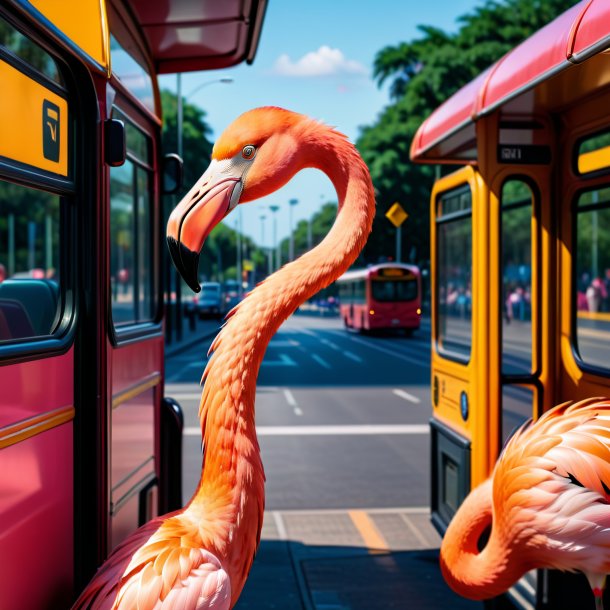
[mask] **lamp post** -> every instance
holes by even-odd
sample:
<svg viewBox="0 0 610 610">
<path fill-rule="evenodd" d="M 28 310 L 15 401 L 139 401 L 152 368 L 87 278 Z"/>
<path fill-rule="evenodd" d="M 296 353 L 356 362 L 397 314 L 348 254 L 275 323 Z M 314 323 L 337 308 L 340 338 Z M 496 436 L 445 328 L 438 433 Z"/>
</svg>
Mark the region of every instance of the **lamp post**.
<svg viewBox="0 0 610 610">
<path fill-rule="evenodd" d="M 182 159 L 183 155 L 183 107 L 182 84 L 181 73 L 177 73 L 176 93 L 177 97 L 177 153 Z M 176 336 L 177 340 L 182 340 L 182 314 L 181 291 L 181 279 L 176 269 L 174 269 L 176 304 Z M 187 99 L 200 89 L 206 86 L 217 83 L 224 83 L 226 84 L 234 82 L 232 78 L 223 77 L 202 83 L 189 93 L 184 99 Z"/>
<path fill-rule="evenodd" d="M 263 252 L 267 254 L 267 273 L 269 276 L 272 272 L 272 268 L 271 255 L 270 250 L 267 249 L 265 245 L 265 235 L 264 226 L 265 228 L 264 222 L 266 219 L 266 215 L 263 214 L 259 217 L 261 221 L 261 248 Z"/>
<path fill-rule="evenodd" d="M 280 262 L 279 260 L 277 242 L 277 222 L 276 213 L 279 209 L 279 205 L 270 205 L 269 208 L 273 215 L 273 247 L 275 251 L 275 261 L 274 270 L 278 270 Z"/>
<path fill-rule="evenodd" d="M 294 242 L 293 221 L 293 216 L 292 211 L 294 206 L 298 203 L 298 199 L 294 198 L 289 200 L 289 226 L 290 230 L 289 255 L 289 261 L 294 260 Z"/>
</svg>

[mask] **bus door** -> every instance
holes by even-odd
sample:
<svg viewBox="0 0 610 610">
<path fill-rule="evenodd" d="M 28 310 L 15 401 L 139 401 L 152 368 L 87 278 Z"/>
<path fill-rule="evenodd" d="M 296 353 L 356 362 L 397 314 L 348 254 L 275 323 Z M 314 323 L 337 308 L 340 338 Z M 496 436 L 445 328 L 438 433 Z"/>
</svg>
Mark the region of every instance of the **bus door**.
<svg viewBox="0 0 610 610">
<path fill-rule="evenodd" d="M 163 390 L 163 341 L 160 304 L 160 208 L 158 192 L 154 182 L 159 127 L 125 96 L 117 94 L 110 109 L 112 119 L 122 121 L 125 130 L 126 158 L 122 165 L 109 168 L 110 222 L 110 294 L 108 367 L 111 389 L 109 468 L 110 478 L 110 502 L 109 551 L 139 526 L 158 514 L 158 463 L 157 431 L 159 423 L 159 408 Z"/>
<path fill-rule="evenodd" d="M 431 203 L 431 260 L 433 283 L 432 288 L 432 390 L 433 416 L 431 420 L 432 467 L 431 496 L 432 521 L 442 534 L 472 486 L 482 482 L 489 472 L 490 460 L 487 405 L 489 400 L 487 377 L 489 370 L 488 347 L 484 327 L 488 318 L 487 256 L 477 256 L 473 253 L 487 252 L 487 190 L 479 174 L 470 166 L 437 181 L 433 191 Z"/>
<path fill-rule="evenodd" d="M 33 610 L 48 607 L 51 599 L 56 607 L 68 607 L 72 595 L 74 550 L 73 519 L 73 422 L 75 414 L 74 383 L 74 341 L 76 316 L 74 223 L 77 204 L 74 178 L 76 106 L 71 79 L 64 65 L 39 42 L 32 39 L 8 16 L 0 15 L 0 87 L 4 93 L 0 97 L 0 327 L 0 558 L 0 607 Z M 45 565 L 32 581 L 32 549 L 44 549 Z"/>
</svg>

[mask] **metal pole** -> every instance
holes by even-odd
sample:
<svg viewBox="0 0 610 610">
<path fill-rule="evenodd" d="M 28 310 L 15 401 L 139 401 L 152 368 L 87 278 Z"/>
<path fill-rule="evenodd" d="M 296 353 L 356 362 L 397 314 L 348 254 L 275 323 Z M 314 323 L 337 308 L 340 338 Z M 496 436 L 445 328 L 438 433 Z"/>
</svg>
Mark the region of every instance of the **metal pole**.
<svg viewBox="0 0 610 610">
<path fill-rule="evenodd" d="M 45 263 L 46 275 L 49 276 L 51 275 L 53 267 L 53 259 L 52 236 L 52 219 L 50 213 L 47 212 L 45 219 Z"/>
<path fill-rule="evenodd" d="M 402 226 L 398 226 L 396 229 L 396 262 L 401 262 L 401 234 Z"/>
<path fill-rule="evenodd" d="M 294 260 L 294 242 L 293 221 L 293 215 L 292 211 L 294 206 L 298 203 L 298 199 L 294 198 L 289 200 L 289 222 L 290 230 L 289 253 L 289 261 Z"/>
<path fill-rule="evenodd" d="M 177 75 L 177 150 L 178 154 L 182 159 L 183 153 L 183 109 L 182 88 L 181 75 L 179 72 Z M 181 278 L 176 269 L 174 267 L 175 279 L 176 277 L 175 288 L 176 297 L 175 312 L 175 318 L 176 322 L 175 327 L 177 340 L 180 341 L 182 338 L 182 314 L 181 291 Z"/>
<path fill-rule="evenodd" d="M 276 214 L 280 207 L 276 205 L 270 205 L 269 208 L 273 215 L 273 249 L 275 252 L 275 270 L 279 268 L 280 260 L 279 262 L 279 257 L 277 239 L 277 221 Z"/>
<path fill-rule="evenodd" d="M 238 287 L 239 294 L 241 294 L 242 278 L 242 256 L 241 243 L 240 224 L 241 208 L 238 211 L 238 217 L 236 220 L 236 249 L 237 247 L 236 270 L 237 280 L 239 288 Z"/>
</svg>

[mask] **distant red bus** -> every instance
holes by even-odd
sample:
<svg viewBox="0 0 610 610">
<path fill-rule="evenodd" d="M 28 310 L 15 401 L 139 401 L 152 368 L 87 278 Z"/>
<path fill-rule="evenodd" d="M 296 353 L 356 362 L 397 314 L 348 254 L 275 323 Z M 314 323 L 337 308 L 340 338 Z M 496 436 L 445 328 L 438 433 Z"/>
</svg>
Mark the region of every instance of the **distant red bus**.
<svg viewBox="0 0 610 610">
<path fill-rule="evenodd" d="M 409 334 L 420 327 L 421 311 L 421 274 L 418 266 L 396 263 L 389 263 L 369 267 L 365 269 L 349 271 L 337 280 L 339 286 L 340 314 L 346 327 L 364 331 L 386 329 L 403 329 Z"/>
</svg>

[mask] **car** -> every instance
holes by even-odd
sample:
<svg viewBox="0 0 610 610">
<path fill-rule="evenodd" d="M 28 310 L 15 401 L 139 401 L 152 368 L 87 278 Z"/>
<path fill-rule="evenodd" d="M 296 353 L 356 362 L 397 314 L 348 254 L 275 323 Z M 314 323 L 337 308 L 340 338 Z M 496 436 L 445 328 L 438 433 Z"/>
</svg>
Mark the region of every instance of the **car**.
<svg viewBox="0 0 610 610">
<path fill-rule="evenodd" d="M 221 284 L 216 282 L 204 282 L 201 291 L 196 297 L 194 303 L 194 310 L 200 318 L 210 317 L 221 318 L 226 310 L 222 301 L 222 295 Z"/>
<path fill-rule="evenodd" d="M 238 283 L 234 280 L 230 280 L 224 283 L 224 291 L 223 298 L 225 310 L 229 311 L 239 303 L 241 299 L 240 292 L 240 287 Z"/>
</svg>

